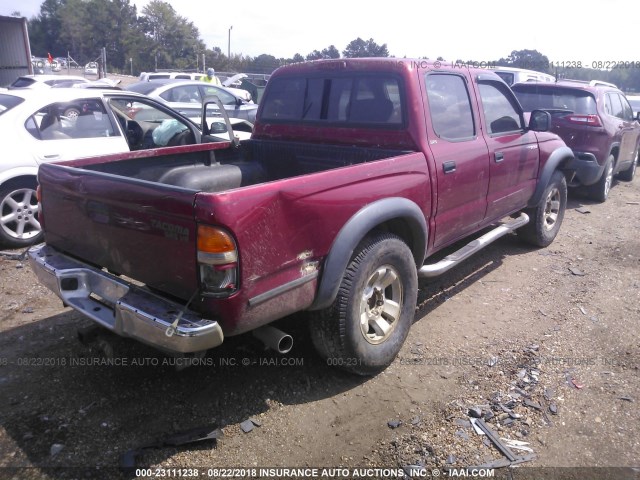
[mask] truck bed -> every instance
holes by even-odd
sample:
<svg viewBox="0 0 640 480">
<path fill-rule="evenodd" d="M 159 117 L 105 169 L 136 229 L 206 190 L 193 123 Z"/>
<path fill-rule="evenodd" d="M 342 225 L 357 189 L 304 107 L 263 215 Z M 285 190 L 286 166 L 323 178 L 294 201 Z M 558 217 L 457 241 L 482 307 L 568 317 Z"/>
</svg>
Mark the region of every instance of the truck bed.
<svg viewBox="0 0 640 480">
<path fill-rule="evenodd" d="M 242 186 L 279 195 L 292 189 L 312 194 L 353 181 L 362 175 L 357 174 L 351 178 L 338 174 L 323 182 L 308 174 L 326 175 L 339 168 L 372 161 L 396 158 L 404 152 L 372 148 L 335 146 L 267 141 L 248 141 L 237 149 L 211 149 L 202 144 L 192 148 L 177 147 L 164 155 L 142 152 L 134 158 L 110 161 L 88 159 L 43 165 L 39 171 L 46 242 L 60 251 L 93 265 L 98 265 L 117 275 L 124 275 L 157 290 L 183 300 L 189 299 L 198 287 L 195 242 L 198 222 L 229 226 L 256 208 L 248 198 L 249 192 L 239 193 Z M 264 228 L 272 228 L 278 220 L 281 208 L 289 208 L 276 201 L 270 211 L 253 212 L 253 223 L 235 232 L 243 250 L 245 266 L 261 257 L 250 243 L 245 247 L 242 236 L 247 233 L 264 236 Z M 376 175 L 385 176 L 395 169 L 394 164 L 381 169 Z M 198 218 L 202 203 L 207 205 L 207 218 Z M 245 282 L 252 282 L 264 269 L 255 267 L 253 278 L 245 278 Z M 423 165 L 424 157 L 418 154 L 417 164 Z M 268 269 L 263 257 L 258 263 Z M 252 231 L 259 224 L 261 233 Z"/>
<path fill-rule="evenodd" d="M 315 144 L 256 140 L 244 141 L 237 150 L 226 149 L 218 151 L 212 156 L 213 151 L 199 151 L 171 154 L 151 159 L 144 157 L 133 159 L 88 165 L 81 167 L 87 170 L 163 184 L 176 186 L 195 191 L 212 193 L 272 181 L 393 157 L 407 152 L 386 149 L 324 145 Z"/>
</svg>

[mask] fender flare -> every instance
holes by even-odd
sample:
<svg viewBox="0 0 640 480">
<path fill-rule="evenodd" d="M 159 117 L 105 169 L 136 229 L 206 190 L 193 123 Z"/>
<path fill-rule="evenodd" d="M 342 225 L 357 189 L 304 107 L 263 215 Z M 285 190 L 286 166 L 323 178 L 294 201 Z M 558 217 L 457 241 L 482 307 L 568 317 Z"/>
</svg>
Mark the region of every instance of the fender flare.
<svg viewBox="0 0 640 480">
<path fill-rule="evenodd" d="M 417 204 L 405 198 L 397 197 L 392 197 L 376 201 L 365 206 L 353 215 L 343 226 L 334 240 L 330 250 L 325 259 L 316 297 L 309 310 L 317 310 L 327 308 L 332 304 L 336 297 L 345 271 L 357 246 L 367 234 L 377 226 L 390 220 L 401 219 L 408 224 L 411 237 L 411 242 L 410 246 L 417 266 L 421 266 L 424 261 L 428 236 L 428 229 L 426 219 Z"/>
<path fill-rule="evenodd" d="M 17 178 L 22 177 L 32 177 L 37 180 L 38 169 L 38 165 L 34 166 L 23 166 L 14 168 L 4 171 L 0 173 L 0 185 L 2 185 Z"/>
<path fill-rule="evenodd" d="M 573 160 L 574 158 L 574 152 L 568 147 L 564 146 L 556 149 L 549 157 L 543 168 L 538 180 L 536 188 L 528 203 L 527 207 L 534 207 L 538 205 L 547 186 L 554 172 L 559 169 L 559 168 L 563 162 Z"/>
</svg>

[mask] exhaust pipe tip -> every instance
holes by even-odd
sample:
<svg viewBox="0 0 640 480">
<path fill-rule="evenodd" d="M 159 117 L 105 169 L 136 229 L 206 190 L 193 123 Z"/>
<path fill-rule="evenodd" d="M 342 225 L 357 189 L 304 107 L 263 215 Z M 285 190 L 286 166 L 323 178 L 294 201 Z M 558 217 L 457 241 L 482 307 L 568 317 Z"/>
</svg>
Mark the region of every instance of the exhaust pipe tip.
<svg viewBox="0 0 640 480">
<path fill-rule="evenodd" d="M 290 352 L 293 346 L 293 340 L 292 336 L 274 327 L 267 325 L 254 330 L 253 332 L 253 336 L 260 340 L 265 346 L 282 354 Z"/>
</svg>

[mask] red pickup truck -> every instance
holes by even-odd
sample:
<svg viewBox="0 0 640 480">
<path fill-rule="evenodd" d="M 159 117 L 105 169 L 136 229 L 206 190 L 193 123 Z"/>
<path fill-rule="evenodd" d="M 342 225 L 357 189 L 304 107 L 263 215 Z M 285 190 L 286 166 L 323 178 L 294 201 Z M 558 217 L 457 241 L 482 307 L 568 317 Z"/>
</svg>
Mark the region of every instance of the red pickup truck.
<svg viewBox="0 0 640 480">
<path fill-rule="evenodd" d="M 551 244 L 561 225 L 566 204 L 565 166 L 574 156 L 558 136 L 549 132 L 550 114 L 535 110 L 527 121 L 511 89 L 492 72 L 403 59 L 339 59 L 296 64 L 276 70 L 267 85 L 251 139 L 237 145 L 227 142 L 207 143 L 206 133 L 198 144 L 127 153 L 42 165 L 39 171 L 39 191 L 46 244 L 30 250 L 30 263 L 41 281 L 67 304 L 110 330 L 176 354 L 196 354 L 221 344 L 226 337 L 254 330 L 286 350 L 276 331 L 263 326 L 297 311 L 309 311 L 310 336 L 321 355 L 357 374 L 373 374 L 391 363 L 402 346 L 414 317 L 419 277 L 438 276 L 500 236 L 513 231 L 538 247 Z M 446 256 L 437 253 L 468 236 L 468 244 Z"/>
</svg>

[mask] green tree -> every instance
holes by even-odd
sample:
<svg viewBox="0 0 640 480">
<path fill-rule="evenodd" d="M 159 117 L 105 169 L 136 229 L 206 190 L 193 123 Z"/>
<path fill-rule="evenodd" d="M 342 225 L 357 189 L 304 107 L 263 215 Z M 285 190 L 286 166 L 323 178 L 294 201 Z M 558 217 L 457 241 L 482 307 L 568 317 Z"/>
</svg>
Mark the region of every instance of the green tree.
<svg viewBox="0 0 640 480">
<path fill-rule="evenodd" d="M 308 61 L 310 60 L 314 60 L 321 59 L 325 58 L 321 52 L 317 50 L 314 50 L 314 51 L 310 53 L 305 57 Z"/>
<path fill-rule="evenodd" d="M 153 0 L 142 9 L 143 18 L 139 22 L 146 36 L 151 39 L 151 48 L 148 52 L 149 60 L 153 60 L 154 67 L 161 68 L 175 68 L 179 69 L 196 68 L 198 52 L 202 52 L 206 49 L 204 43 L 200 38 L 199 32 L 193 23 L 178 14 L 170 4 L 161 0 Z"/>
<path fill-rule="evenodd" d="M 507 58 L 501 58 L 495 63 L 500 66 L 504 66 L 527 69 L 547 73 L 551 73 L 549 58 L 536 50 L 531 50 L 525 49 L 523 50 L 513 50 Z"/>
<path fill-rule="evenodd" d="M 270 73 L 274 70 L 280 66 L 279 62 L 274 56 L 266 54 L 261 54 L 253 60 L 251 67 L 257 73 Z"/>
<path fill-rule="evenodd" d="M 330 45 L 330 46 L 322 50 L 323 59 L 324 58 L 330 58 L 335 59 L 340 58 L 340 53 L 334 45 Z"/>
<path fill-rule="evenodd" d="M 41 5 L 39 15 L 31 18 L 28 22 L 29 35 L 31 50 L 34 55 L 41 56 L 45 56 L 48 52 L 55 56 L 66 55 L 67 52 L 65 46 L 61 41 L 62 25 L 60 15 L 60 11 L 65 4 L 67 0 L 45 0 Z"/>
<path fill-rule="evenodd" d="M 389 53 L 386 44 L 379 45 L 371 38 L 366 41 L 359 37 L 351 41 L 343 52 L 343 56 L 348 58 L 365 57 L 388 57 Z"/>
</svg>

